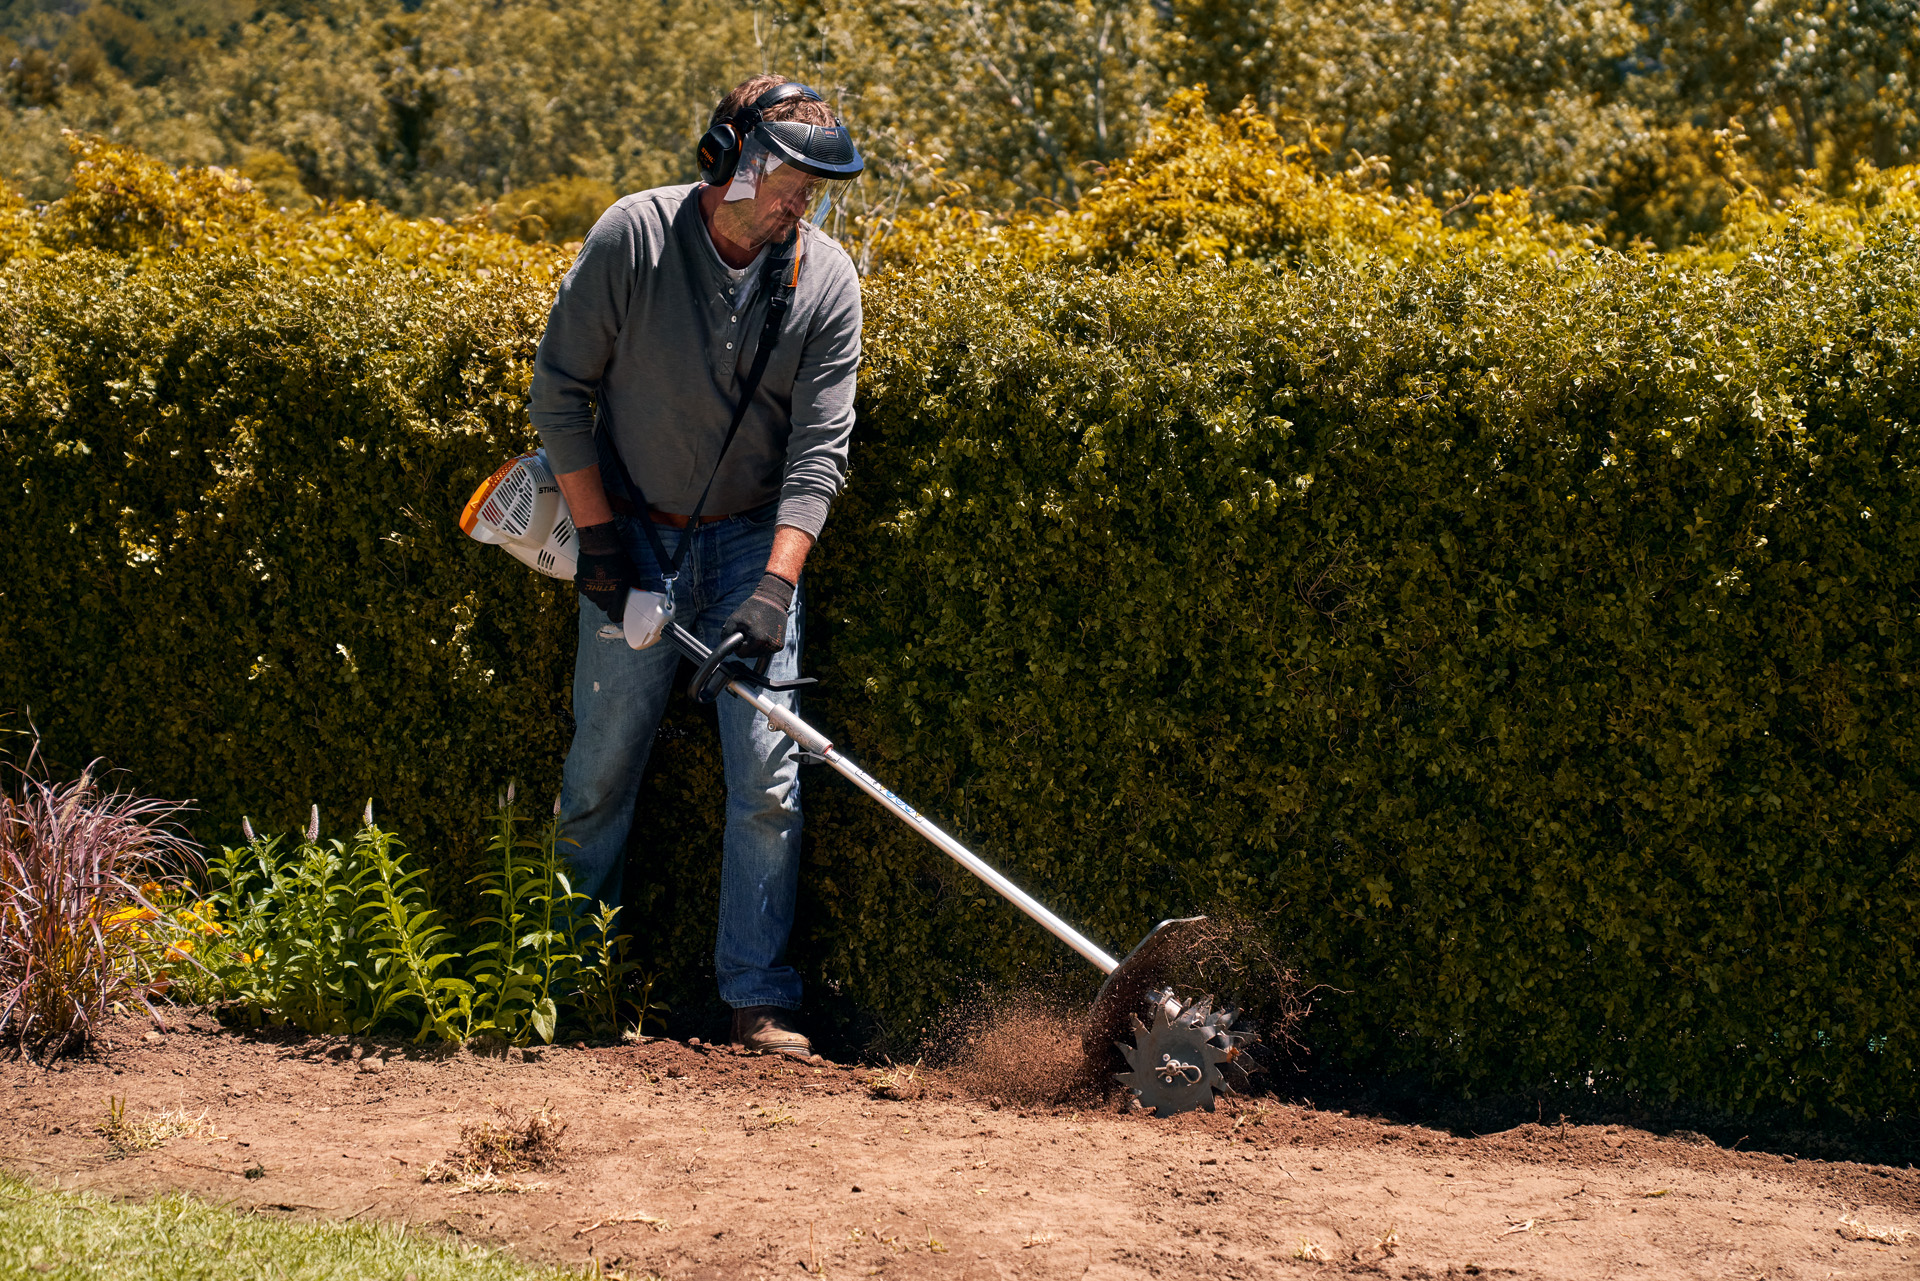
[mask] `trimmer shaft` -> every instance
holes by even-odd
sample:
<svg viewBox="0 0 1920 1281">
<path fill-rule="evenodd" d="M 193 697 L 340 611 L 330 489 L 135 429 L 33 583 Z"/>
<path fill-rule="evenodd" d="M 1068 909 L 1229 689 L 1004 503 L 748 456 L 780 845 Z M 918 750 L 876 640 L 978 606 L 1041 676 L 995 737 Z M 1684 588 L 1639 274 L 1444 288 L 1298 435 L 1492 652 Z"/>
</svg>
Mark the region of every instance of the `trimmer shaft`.
<svg viewBox="0 0 1920 1281">
<path fill-rule="evenodd" d="M 1214 1010 L 1212 996 L 1203 996 L 1183 1006 L 1168 987 L 1148 993 L 1146 1022 L 1137 1013 L 1131 1017 L 1133 1043 L 1116 1043 L 1131 1069 L 1114 1077 L 1137 1097 L 1141 1105 L 1162 1118 L 1199 1107 L 1213 1112 L 1215 1095 L 1246 1084 L 1246 1071 L 1238 1062 L 1253 1033 L 1233 1027 L 1239 1011 L 1229 1008 Z"/>
</svg>

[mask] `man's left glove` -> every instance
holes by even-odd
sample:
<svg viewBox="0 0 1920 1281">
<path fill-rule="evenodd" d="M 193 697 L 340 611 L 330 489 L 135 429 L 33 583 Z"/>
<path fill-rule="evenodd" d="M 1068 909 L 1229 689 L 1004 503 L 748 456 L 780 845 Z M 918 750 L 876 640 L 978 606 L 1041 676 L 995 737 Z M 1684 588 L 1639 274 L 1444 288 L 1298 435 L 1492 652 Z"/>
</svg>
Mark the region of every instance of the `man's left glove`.
<svg viewBox="0 0 1920 1281">
<path fill-rule="evenodd" d="M 779 652 L 785 645 L 787 617 L 796 588 L 795 584 L 768 571 L 764 575 L 752 595 L 732 612 L 722 627 L 722 635 L 743 634 L 746 640 L 736 652 L 742 657 L 755 658 Z"/>
<path fill-rule="evenodd" d="M 613 521 L 578 529 L 576 586 L 580 595 L 597 606 L 616 624 L 622 623 L 628 590 L 636 576 Z"/>
</svg>

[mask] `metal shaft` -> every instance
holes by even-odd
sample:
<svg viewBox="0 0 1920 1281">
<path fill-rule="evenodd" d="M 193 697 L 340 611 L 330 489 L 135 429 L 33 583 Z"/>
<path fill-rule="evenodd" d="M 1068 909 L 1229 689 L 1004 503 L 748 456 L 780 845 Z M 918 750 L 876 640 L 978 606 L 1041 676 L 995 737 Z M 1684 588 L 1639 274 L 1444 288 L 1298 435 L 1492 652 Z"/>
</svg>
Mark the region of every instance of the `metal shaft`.
<svg viewBox="0 0 1920 1281">
<path fill-rule="evenodd" d="M 824 759 L 829 765 L 1095 966 L 1108 975 L 1117 968 L 1117 961 L 920 813 L 835 749 L 830 741 L 795 715 L 739 681 L 729 682 L 726 689 L 765 715 L 771 725 L 792 737 L 802 748 Z"/>
</svg>

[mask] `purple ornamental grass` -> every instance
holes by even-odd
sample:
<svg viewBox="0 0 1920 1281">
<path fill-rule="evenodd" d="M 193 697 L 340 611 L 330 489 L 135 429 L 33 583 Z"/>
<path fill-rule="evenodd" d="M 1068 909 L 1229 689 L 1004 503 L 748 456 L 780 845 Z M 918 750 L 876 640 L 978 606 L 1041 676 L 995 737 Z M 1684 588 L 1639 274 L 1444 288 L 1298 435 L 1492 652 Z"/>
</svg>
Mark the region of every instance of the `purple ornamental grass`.
<svg viewBox="0 0 1920 1281">
<path fill-rule="evenodd" d="M 180 869 L 197 855 L 172 822 L 184 805 L 100 788 L 89 769 L 76 781 L 56 785 L 36 775 L 37 750 L 16 775 L 13 792 L 0 790 L 0 1040 L 41 1050 L 48 1059 L 92 1036 L 114 1001 L 135 1000 L 162 1023 L 152 999 L 164 984 L 143 965 L 139 952 L 146 926 L 160 915 L 148 892 L 155 886 L 180 885 Z"/>
</svg>

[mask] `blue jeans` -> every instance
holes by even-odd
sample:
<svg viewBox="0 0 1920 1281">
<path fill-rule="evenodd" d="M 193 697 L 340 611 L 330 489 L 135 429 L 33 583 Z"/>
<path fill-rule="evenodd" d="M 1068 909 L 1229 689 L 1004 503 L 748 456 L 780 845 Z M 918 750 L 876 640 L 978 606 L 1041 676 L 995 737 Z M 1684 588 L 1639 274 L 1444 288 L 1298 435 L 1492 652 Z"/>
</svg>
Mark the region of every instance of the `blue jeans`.
<svg viewBox="0 0 1920 1281">
<path fill-rule="evenodd" d="M 801 817 L 796 744 L 737 698 L 722 694 L 716 705 L 728 797 L 725 827 L 715 963 L 721 999 L 735 1008 L 758 1005 L 799 1008 L 801 977 L 786 961 L 800 862 Z M 602 609 L 581 599 L 573 698 L 576 729 L 565 765 L 561 801 L 561 838 L 575 873 L 574 887 L 592 901 L 621 902 L 625 851 L 641 775 L 681 666 L 681 654 L 667 639 L 635 652 Z M 675 589 L 676 620 L 710 647 L 721 641 L 723 621 L 752 593 L 765 569 L 775 533 L 775 508 L 771 506 L 688 531 L 655 526 L 670 556 L 688 539 Z M 627 552 L 644 579 L 662 574 L 638 520 L 616 518 Z M 789 614 L 786 646 L 772 661 L 769 676 L 786 680 L 798 675 L 801 598 L 797 591 Z M 768 694 L 774 702 L 797 706 L 795 692 Z"/>
</svg>

